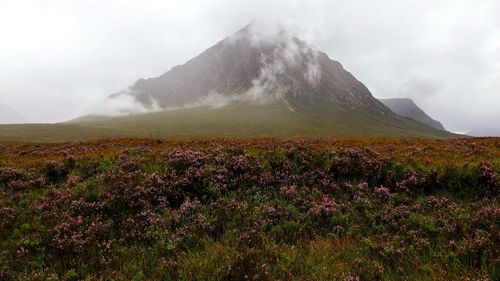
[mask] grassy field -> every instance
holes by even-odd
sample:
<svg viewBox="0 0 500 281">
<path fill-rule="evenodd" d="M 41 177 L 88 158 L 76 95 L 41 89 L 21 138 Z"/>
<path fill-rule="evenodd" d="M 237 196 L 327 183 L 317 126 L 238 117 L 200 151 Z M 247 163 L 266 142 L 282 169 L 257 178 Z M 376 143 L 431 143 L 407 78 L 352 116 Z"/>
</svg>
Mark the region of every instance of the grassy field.
<svg viewBox="0 0 500 281">
<path fill-rule="evenodd" d="M 482 138 L 457 140 L 367 139 L 344 140 L 334 139 L 287 140 L 281 139 L 209 139 L 187 140 L 123 139 L 47 144 L 8 142 L 0 143 L 0 280 L 359 280 L 500 280 L 500 138 Z"/>
<path fill-rule="evenodd" d="M 76 141 L 120 137 L 153 137 L 157 138 L 174 137 L 256 137 L 319 137 L 332 136 L 348 138 L 359 137 L 407 137 L 430 138 L 449 138 L 464 137 L 447 132 L 434 129 L 412 120 L 396 116 L 389 117 L 339 108 L 334 108 L 330 105 L 316 105 L 313 110 L 309 107 L 292 110 L 283 103 L 266 105 L 233 104 L 220 108 L 195 108 L 120 117 L 85 117 L 65 123 L 51 124 L 0 125 L 0 140 L 44 142 Z"/>
</svg>

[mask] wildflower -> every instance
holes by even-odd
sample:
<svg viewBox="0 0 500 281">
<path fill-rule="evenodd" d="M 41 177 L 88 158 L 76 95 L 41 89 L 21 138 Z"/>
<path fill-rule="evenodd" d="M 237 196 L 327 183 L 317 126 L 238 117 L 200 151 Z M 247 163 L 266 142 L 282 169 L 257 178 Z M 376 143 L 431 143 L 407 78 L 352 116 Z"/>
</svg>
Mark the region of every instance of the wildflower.
<svg viewBox="0 0 500 281">
<path fill-rule="evenodd" d="M 374 190 L 375 195 L 378 197 L 386 199 L 393 197 L 393 196 L 392 192 L 391 194 L 389 188 L 382 186 L 378 187 L 375 187 Z"/>
<path fill-rule="evenodd" d="M 289 197 L 293 197 L 295 195 L 297 187 L 296 185 L 292 185 L 288 187 L 283 187 L 280 189 L 281 193 L 282 194 Z"/>
</svg>

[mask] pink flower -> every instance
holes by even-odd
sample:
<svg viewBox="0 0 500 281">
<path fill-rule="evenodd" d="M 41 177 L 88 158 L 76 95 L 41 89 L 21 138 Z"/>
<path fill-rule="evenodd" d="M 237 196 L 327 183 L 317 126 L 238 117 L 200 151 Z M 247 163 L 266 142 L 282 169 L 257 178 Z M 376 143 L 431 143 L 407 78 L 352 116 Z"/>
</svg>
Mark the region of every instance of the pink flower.
<svg viewBox="0 0 500 281">
<path fill-rule="evenodd" d="M 375 187 L 374 190 L 375 195 L 381 198 L 385 198 L 386 199 L 390 198 L 394 196 L 394 194 L 390 193 L 390 192 L 389 188 L 382 186 L 378 187 Z"/>
<path fill-rule="evenodd" d="M 285 187 L 287 186 L 281 188 L 280 190 L 282 194 L 289 197 L 293 197 L 296 193 L 297 186 L 296 185 L 292 185 L 288 187 Z"/>
</svg>

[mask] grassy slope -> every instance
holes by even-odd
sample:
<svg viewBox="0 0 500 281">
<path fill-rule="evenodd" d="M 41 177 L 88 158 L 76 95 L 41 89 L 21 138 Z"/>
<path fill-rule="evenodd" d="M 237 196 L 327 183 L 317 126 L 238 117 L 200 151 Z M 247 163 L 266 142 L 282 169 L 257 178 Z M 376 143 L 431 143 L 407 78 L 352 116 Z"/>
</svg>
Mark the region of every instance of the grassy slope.
<svg viewBox="0 0 500 281">
<path fill-rule="evenodd" d="M 201 108 L 196 108 L 131 116 L 108 118 L 83 118 L 72 122 L 61 124 L 42 124 L 4 125 L 0 126 L 0 140 L 37 141 L 51 142 L 56 141 L 69 141 L 128 136 L 170 137 L 197 136 L 258 136 L 263 137 L 275 136 L 279 137 L 312 136 L 363 137 L 368 136 L 393 137 L 449 138 L 458 136 L 450 133 L 433 129 L 409 119 L 401 118 L 397 120 L 392 118 L 382 118 L 358 112 L 327 106 L 295 111 L 290 110 L 285 104 L 273 104 L 271 105 L 232 105 L 217 109 Z"/>
</svg>

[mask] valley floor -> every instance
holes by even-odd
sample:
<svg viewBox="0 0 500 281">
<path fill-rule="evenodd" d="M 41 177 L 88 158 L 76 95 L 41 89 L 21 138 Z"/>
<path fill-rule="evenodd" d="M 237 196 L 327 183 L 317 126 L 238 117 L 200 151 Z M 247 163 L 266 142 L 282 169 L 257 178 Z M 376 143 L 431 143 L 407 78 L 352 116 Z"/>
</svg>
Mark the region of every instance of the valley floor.
<svg viewBox="0 0 500 281">
<path fill-rule="evenodd" d="M 179 140 L 123 139 L 50 144 L 0 143 L 0 280 L 359 280 L 500 280 L 500 138 L 473 138 L 458 140 L 370 139 L 345 140 L 329 139 L 290 140 L 278 139 L 217 139 Z"/>
<path fill-rule="evenodd" d="M 380 116 L 364 112 L 349 110 L 327 104 L 303 108 L 291 109 L 286 103 L 274 103 L 269 105 L 235 104 L 215 109 L 205 107 L 132 115 L 111 117 L 101 116 L 87 116 L 63 123 L 51 124 L 28 124 L 0 125 L 0 141 L 55 142 L 90 140 L 109 138 L 136 137 L 173 138 L 254 137 L 296 138 L 313 137 L 317 138 L 324 137 L 356 138 L 377 137 L 385 137 L 400 138 L 404 137 L 437 139 L 464 138 L 468 136 L 459 135 L 429 127 L 419 122 L 406 118 L 394 116 Z"/>
</svg>

